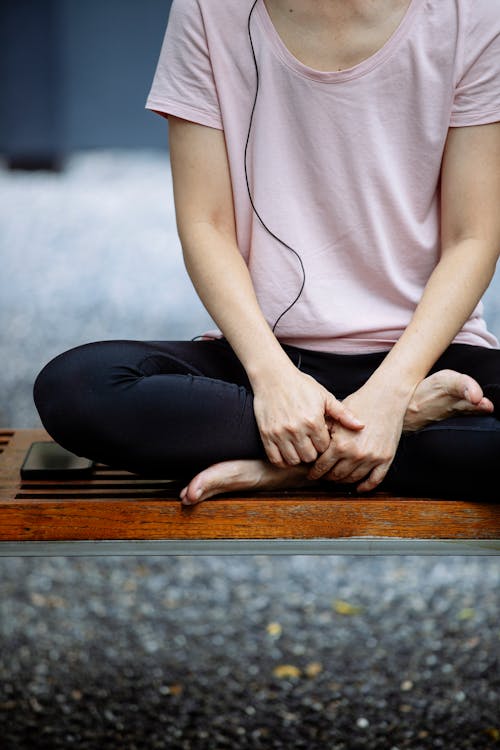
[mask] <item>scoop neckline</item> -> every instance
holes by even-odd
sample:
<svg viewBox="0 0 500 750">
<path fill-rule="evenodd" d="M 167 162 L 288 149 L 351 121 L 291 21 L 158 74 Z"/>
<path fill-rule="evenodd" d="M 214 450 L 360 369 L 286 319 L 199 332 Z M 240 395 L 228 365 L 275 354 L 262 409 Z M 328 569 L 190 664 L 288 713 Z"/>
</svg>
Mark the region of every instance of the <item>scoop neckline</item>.
<svg viewBox="0 0 500 750">
<path fill-rule="evenodd" d="M 386 60 L 391 55 L 402 39 L 404 39 L 415 15 L 419 4 L 419 0 L 411 0 L 407 9 L 399 24 L 389 38 L 377 51 L 354 66 L 338 71 L 323 71 L 307 66 L 294 56 L 285 44 L 274 25 L 263 0 L 257 0 L 257 15 L 261 23 L 261 26 L 269 41 L 273 50 L 286 65 L 300 75 L 307 78 L 326 83 L 345 82 L 362 76 L 369 72 Z"/>
</svg>

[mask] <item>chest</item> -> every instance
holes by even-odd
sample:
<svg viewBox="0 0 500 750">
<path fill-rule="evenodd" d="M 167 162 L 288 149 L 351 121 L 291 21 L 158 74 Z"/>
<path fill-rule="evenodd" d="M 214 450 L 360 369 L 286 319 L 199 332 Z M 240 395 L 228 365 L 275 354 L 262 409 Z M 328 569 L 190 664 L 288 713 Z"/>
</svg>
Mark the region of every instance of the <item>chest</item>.
<svg viewBox="0 0 500 750">
<path fill-rule="evenodd" d="M 280 38 L 291 54 L 303 64 L 316 70 L 325 71 L 338 71 L 353 67 L 372 56 L 390 39 L 401 23 L 412 0 L 382 0 L 353 8 L 347 3 L 340 4 L 337 9 L 331 7 L 321 10 L 320 3 L 312 8 L 303 0 L 264 0 L 266 10 Z"/>
</svg>

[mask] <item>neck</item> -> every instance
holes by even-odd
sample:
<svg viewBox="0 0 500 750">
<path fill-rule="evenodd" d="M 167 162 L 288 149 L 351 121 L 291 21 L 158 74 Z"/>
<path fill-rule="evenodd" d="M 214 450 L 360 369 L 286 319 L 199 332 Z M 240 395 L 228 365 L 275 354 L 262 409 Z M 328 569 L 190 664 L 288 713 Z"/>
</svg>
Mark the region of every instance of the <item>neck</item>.
<svg viewBox="0 0 500 750">
<path fill-rule="evenodd" d="M 397 5 L 397 0 L 266 0 L 266 5 L 272 6 L 282 14 L 296 14 L 303 17 L 322 18 L 336 18 L 340 16 L 344 18 L 357 17 L 363 17 L 370 18 L 380 14 L 381 9 L 391 8 Z"/>
</svg>

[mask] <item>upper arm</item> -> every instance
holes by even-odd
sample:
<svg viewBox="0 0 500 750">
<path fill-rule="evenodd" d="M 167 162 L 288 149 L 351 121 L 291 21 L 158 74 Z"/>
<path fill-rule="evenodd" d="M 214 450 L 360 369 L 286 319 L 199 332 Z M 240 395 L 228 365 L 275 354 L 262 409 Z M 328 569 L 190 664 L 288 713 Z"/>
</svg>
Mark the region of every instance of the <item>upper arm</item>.
<svg viewBox="0 0 500 750">
<path fill-rule="evenodd" d="M 189 233 L 190 226 L 198 222 L 209 222 L 225 233 L 235 236 L 234 208 L 229 166 L 224 135 L 222 130 L 201 125 L 190 121 L 169 116 L 169 142 L 177 225 L 181 242 Z"/>
<path fill-rule="evenodd" d="M 489 248 L 495 262 L 500 250 L 500 122 L 490 124 L 455 128 L 449 128 L 443 159 L 441 177 L 441 243 L 443 250 L 462 240 L 474 238 L 480 240 Z"/>
</svg>

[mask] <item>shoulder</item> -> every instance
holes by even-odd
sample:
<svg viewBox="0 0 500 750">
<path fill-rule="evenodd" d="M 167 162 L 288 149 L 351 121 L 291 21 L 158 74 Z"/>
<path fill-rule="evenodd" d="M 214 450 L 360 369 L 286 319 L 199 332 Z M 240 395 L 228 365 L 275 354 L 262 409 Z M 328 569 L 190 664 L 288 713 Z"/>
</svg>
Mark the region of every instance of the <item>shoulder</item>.
<svg viewBox="0 0 500 750">
<path fill-rule="evenodd" d="M 210 35 L 215 38 L 224 37 L 230 37 L 232 33 L 246 30 L 249 15 L 255 3 L 255 0 L 173 0 L 169 17 L 169 25 L 185 31 L 192 29 L 203 29 L 205 34 Z"/>
<path fill-rule="evenodd" d="M 193 13 L 207 18 L 228 17 L 243 17 L 247 18 L 256 0 L 173 0 L 170 11 L 170 15 L 189 18 Z"/>
<path fill-rule="evenodd" d="M 239 55 L 242 43 L 247 34 L 248 19 L 253 7 L 262 0 L 247 0 L 175 0 L 171 10 L 182 16 L 181 24 L 184 30 L 196 29 L 203 34 L 211 53 L 218 54 L 225 50 L 231 55 Z"/>
</svg>

